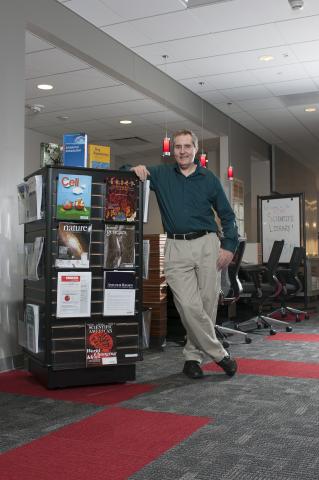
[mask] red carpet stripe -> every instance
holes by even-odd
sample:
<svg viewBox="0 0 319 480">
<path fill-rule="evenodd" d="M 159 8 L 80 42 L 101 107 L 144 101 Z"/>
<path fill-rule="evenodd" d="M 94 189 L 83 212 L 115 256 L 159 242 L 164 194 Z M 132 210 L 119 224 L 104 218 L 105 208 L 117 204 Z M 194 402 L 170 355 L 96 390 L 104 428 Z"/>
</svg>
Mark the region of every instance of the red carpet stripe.
<svg viewBox="0 0 319 480">
<path fill-rule="evenodd" d="M 319 342 L 319 334 L 307 334 L 297 333 L 299 334 L 291 333 L 277 333 L 276 335 L 264 337 L 268 340 L 288 341 L 295 342 Z"/>
<path fill-rule="evenodd" d="M 209 417 L 196 417 L 174 414 L 131 410 L 119 408 L 110 408 L 84 420 L 60 429 L 44 437 L 5 453 L 0 458 L 1 478 L 9 480 L 32 480 L 36 479 L 47 480 L 55 480 L 59 478 L 74 480 L 102 479 L 125 480 L 169 449 L 188 438 L 191 434 L 211 421 Z"/>
<path fill-rule="evenodd" d="M 5 372 L 0 374 L 0 391 L 9 393 L 27 395 L 48 398 L 58 400 L 70 401 L 78 403 L 85 403 L 99 405 L 109 405 L 128 400 L 136 396 L 150 391 L 154 389 L 156 385 L 146 384 L 116 384 L 80 387 L 74 387 L 66 389 L 56 390 L 49 390 L 42 386 L 34 376 L 25 371 L 18 370 L 16 371 Z"/>
<path fill-rule="evenodd" d="M 262 375 L 267 376 L 282 376 L 294 378 L 308 378 L 319 379 L 319 363 L 315 364 L 311 363 L 282 361 L 276 360 L 266 360 L 254 359 L 236 358 L 238 365 L 238 373 L 241 374 Z M 216 372 L 223 372 L 219 366 L 214 362 L 204 365 L 204 370 Z"/>
</svg>

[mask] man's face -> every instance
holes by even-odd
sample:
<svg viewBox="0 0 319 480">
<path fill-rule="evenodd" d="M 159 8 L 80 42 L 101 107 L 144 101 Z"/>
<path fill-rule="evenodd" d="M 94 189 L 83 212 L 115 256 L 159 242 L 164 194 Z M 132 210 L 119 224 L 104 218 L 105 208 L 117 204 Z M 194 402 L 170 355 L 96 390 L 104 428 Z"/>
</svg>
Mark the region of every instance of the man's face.
<svg viewBox="0 0 319 480">
<path fill-rule="evenodd" d="M 187 169 L 193 164 L 194 160 L 196 154 L 198 149 L 194 146 L 191 134 L 187 134 L 185 135 L 180 135 L 175 138 L 174 147 L 174 155 L 176 160 L 178 164 L 181 169 Z"/>
</svg>

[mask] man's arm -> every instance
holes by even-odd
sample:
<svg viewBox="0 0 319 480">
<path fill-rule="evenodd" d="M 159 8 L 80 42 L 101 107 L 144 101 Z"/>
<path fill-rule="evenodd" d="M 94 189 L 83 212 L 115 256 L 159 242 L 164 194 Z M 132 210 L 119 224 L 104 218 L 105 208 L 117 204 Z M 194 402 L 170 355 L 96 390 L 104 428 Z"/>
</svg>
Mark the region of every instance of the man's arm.
<svg viewBox="0 0 319 480">
<path fill-rule="evenodd" d="M 144 182 L 150 174 L 149 170 L 147 169 L 145 165 L 137 165 L 139 166 L 132 167 L 131 166 L 130 171 L 134 172 L 140 180 Z"/>
</svg>

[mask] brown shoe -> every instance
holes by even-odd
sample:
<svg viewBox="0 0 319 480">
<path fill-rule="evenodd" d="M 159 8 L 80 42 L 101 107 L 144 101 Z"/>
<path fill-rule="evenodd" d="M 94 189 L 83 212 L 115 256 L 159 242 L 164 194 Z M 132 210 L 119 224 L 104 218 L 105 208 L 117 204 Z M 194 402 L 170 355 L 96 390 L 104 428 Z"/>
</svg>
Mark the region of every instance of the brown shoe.
<svg viewBox="0 0 319 480">
<path fill-rule="evenodd" d="M 186 361 L 184 365 L 183 372 L 185 375 L 192 379 L 198 379 L 203 377 L 203 372 L 201 368 L 199 363 L 196 361 Z"/>
<path fill-rule="evenodd" d="M 216 362 L 225 372 L 227 375 L 231 377 L 234 376 L 237 370 L 237 364 L 236 360 L 229 355 L 227 356 L 225 356 L 220 362 Z"/>
</svg>

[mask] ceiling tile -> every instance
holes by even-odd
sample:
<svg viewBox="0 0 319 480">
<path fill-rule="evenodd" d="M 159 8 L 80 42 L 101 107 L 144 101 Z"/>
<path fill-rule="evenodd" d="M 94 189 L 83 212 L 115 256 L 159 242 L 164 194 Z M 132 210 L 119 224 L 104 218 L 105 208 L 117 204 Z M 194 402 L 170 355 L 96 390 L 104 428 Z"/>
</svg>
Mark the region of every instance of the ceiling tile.
<svg viewBox="0 0 319 480">
<path fill-rule="evenodd" d="M 286 81 L 307 78 L 308 76 L 301 64 L 294 64 L 292 65 L 283 65 L 279 67 L 271 67 L 254 70 L 251 71 L 260 82 L 264 84 L 272 83 L 280 81 Z"/>
<path fill-rule="evenodd" d="M 250 100 L 254 99 L 265 98 L 272 96 L 272 95 L 268 88 L 262 85 L 251 85 L 246 87 L 245 87 L 226 89 L 220 90 L 220 93 L 224 95 L 230 99 L 234 101 Z"/>
<path fill-rule="evenodd" d="M 318 41 L 299 43 L 301 44 L 294 44 L 290 45 L 290 47 L 295 54 L 299 61 L 305 62 L 309 61 L 318 60 L 319 58 L 319 40 L 316 40 Z"/>
<path fill-rule="evenodd" d="M 49 50 L 27 54 L 25 68 L 26 79 L 33 78 L 42 77 L 53 74 L 89 68 L 87 64 L 70 55 L 58 49 Z"/>
<path fill-rule="evenodd" d="M 279 108 L 283 107 L 283 105 L 280 99 L 276 97 L 271 97 L 273 98 L 258 99 L 239 101 L 238 104 L 244 111 L 251 112 L 257 110 L 262 110 Z"/>
<path fill-rule="evenodd" d="M 64 109 L 71 109 L 110 104 L 120 102 L 125 102 L 129 100 L 136 100 L 144 97 L 142 94 L 124 85 L 119 85 L 119 86 L 100 88 L 83 92 L 76 92 L 58 95 L 49 95 L 41 97 L 41 102 L 45 107 L 45 111 L 49 112 L 52 111 L 58 111 Z"/>
<path fill-rule="evenodd" d="M 110 8 L 99 0 L 90 0 L 89 2 L 86 0 L 70 0 L 65 6 L 73 11 L 94 25 L 99 27 L 123 21 L 125 17 L 123 17 Z"/>
<path fill-rule="evenodd" d="M 315 15 L 304 18 L 300 18 L 293 20 L 282 22 L 277 23 L 277 28 L 280 33 L 285 41 L 292 44 L 300 42 L 304 42 L 316 40 L 318 39 L 319 23 L 319 15 Z"/>
<path fill-rule="evenodd" d="M 236 72 L 211 76 L 213 77 L 208 77 L 210 81 L 214 84 L 215 88 L 223 90 L 229 88 L 242 87 L 250 85 L 256 85 L 258 82 L 252 73 L 248 71 L 241 72 Z"/>
<path fill-rule="evenodd" d="M 168 63 L 164 66 L 163 63 L 156 65 L 157 67 L 158 68 L 166 73 L 170 76 L 177 80 L 189 77 L 193 77 L 194 75 L 192 71 L 188 68 L 188 62 L 178 62 L 174 63 Z"/>
<path fill-rule="evenodd" d="M 159 1 L 141 0 L 134 0 L 134 2 L 131 0 L 101 0 L 101 2 L 108 7 L 114 12 L 125 19 L 129 20 L 164 14 L 168 12 L 172 12 L 180 10 L 184 10 L 185 8 L 179 0 L 163 0 Z"/>
<path fill-rule="evenodd" d="M 242 59 L 237 54 L 231 55 L 224 55 L 205 58 L 200 58 L 192 60 L 189 60 L 185 62 L 188 68 L 197 75 L 210 75 L 219 74 L 238 71 L 243 69 Z"/>
<path fill-rule="evenodd" d="M 113 25 L 105 26 L 100 29 L 105 32 L 112 37 L 124 45 L 130 48 L 141 44 L 151 43 L 151 37 L 147 37 L 142 31 L 138 29 L 133 26 L 128 22 L 120 23 Z"/>
<path fill-rule="evenodd" d="M 289 7 L 287 0 L 280 1 L 276 0 L 270 0 L 258 2 L 258 8 L 256 8 L 256 0 L 239 0 L 241 1 L 226 2 L 194 9 L 193 12 L 203 24 L 210 26 L 211 31 L 217 31 L 235 29 L 256 25 L 295 19 L 297 15 Z M 319 14 L 319 6 L 317 0 L 307 0 L 305 9 L 301 12 L 297 12 L 298 17 L 300 17 Z"/>
<path fill-rule="evenodd" d="M 272 83 L 267 83 L 267 87 L 275 96 L 288 95 L 314 91 L 317 90 L 316 85 L 312 79 L 304 78 L 304 79 L 288 81 Z"/>
<path fill-rule="evenodd" d="M 79 70 L 72 72 L 63 73 L 55 75 L 50 75 L 50 77 L 39 77 L 36 79 L 30 79 L 26 81 L 26 98 L 39 98 L 48 96 L 48 92 L 37 89 L 37 85 L 40 83 L 46 83 L 48 80 L 55 88 L 50 92 L 54 95 L 85 90 L 118 85 L 121 83 L 114 80 L 110 77 L 92 68 L 86 68 L 88 69 Z"/>
<path fill-rule="evenodd" d="M 304 62 L 302 65 L 305 70 L 309 75 L 311 77 L 319 76 L 319 59 L 318 61 L 308 62 Z"/>
<path fill-rule="evenodd" d="M 205 28 L 201 22 L 193 15 L 191 10 L 183 10 L 170 13 L 160 15 L 162 16 L 147 17 L 130 22 L 130 26 L 137 31 L 140 32 L 152 41 L 147 43 L 163 42 L 179 39 L 187 37 L 192 37 L 198 35 L 202 35 L 210 32 L 209 28 Z"/>
</svg>

